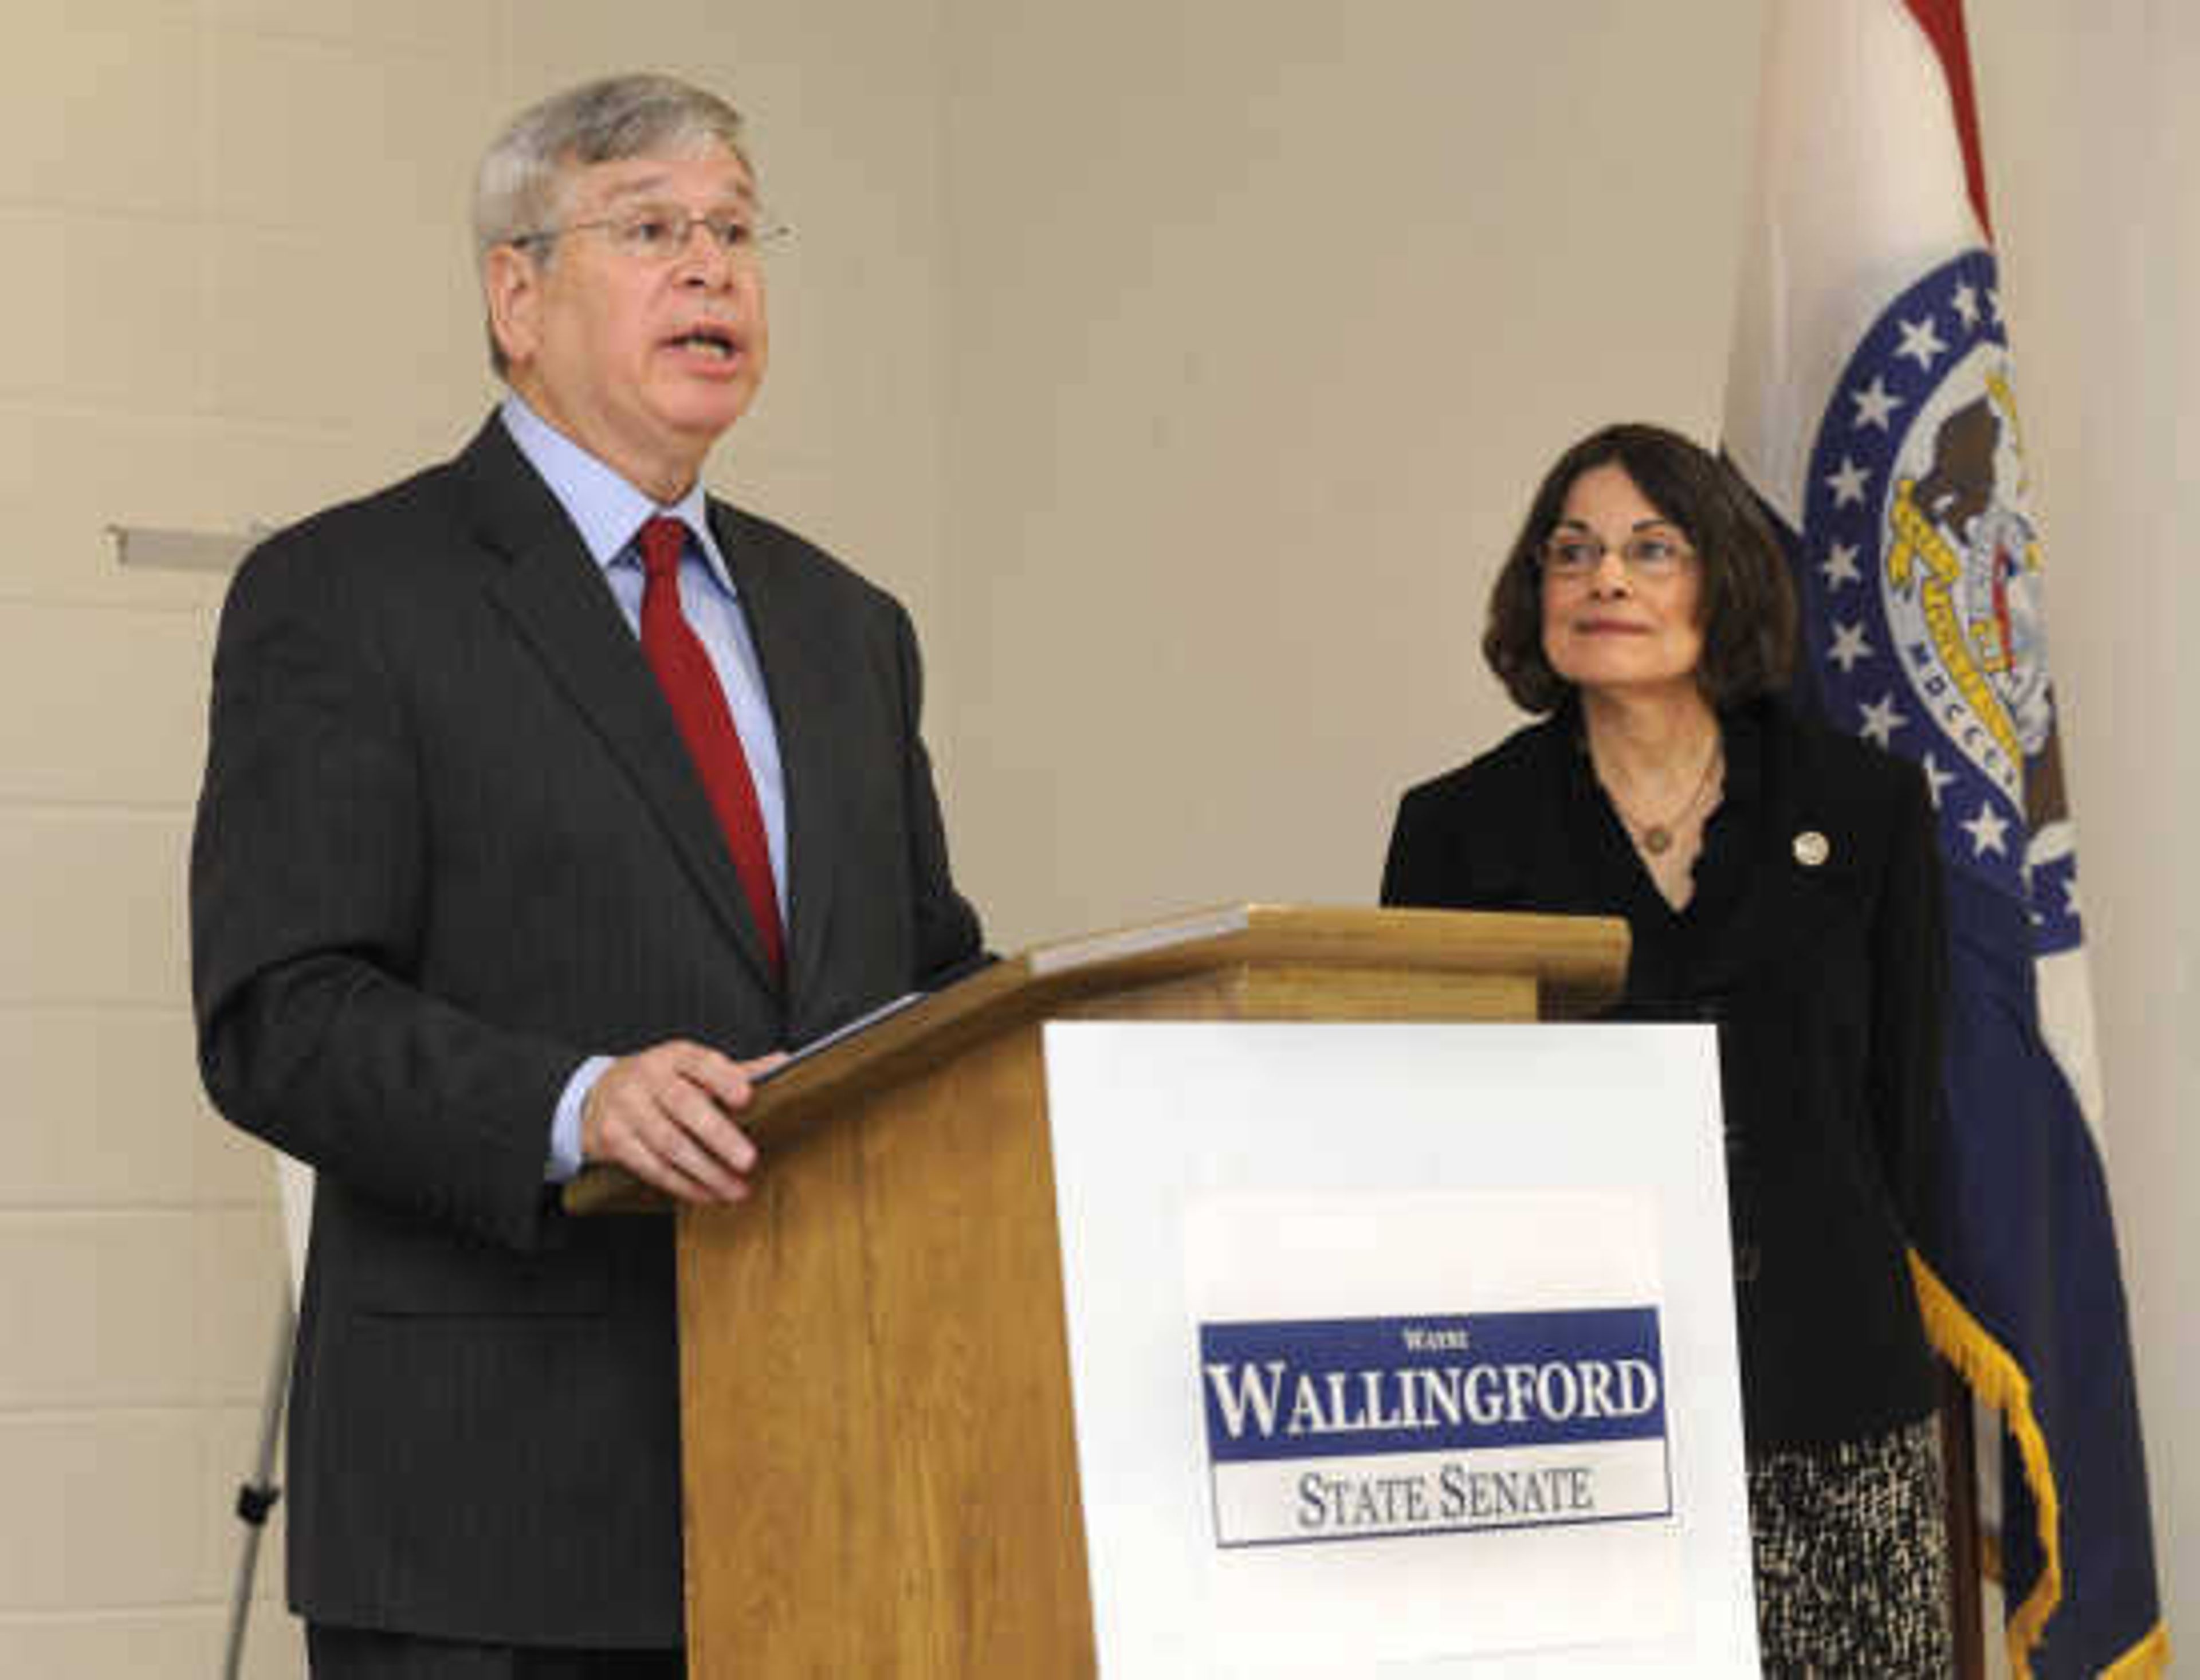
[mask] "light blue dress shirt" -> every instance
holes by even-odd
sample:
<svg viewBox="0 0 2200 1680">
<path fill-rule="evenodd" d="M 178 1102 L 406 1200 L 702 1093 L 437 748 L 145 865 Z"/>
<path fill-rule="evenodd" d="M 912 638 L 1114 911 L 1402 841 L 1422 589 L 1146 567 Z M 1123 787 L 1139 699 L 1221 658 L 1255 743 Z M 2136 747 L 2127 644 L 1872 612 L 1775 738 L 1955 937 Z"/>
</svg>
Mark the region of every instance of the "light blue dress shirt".
<svg viewBox="0 0 2200 1680">
<path fill-rule="evenodd" d="M 747 759 L 769 851 L 782 923 L 787 918 L 786 802 L 783 772 L 775 723 L 755 647 L 728 569 L 710 530 L 705 495 L 699 482 L 677 504 L 659 506 L 609 466 L 547 424 L 514 392 L 502 403 L 500 418 L 517 446 L 545 481 L 576 527 L 628 623 L 638 636 L 644 575 L 635 538 L 643 523 L 658 515 L 679 519 L 689 532 L 679 579 L 683 612 L 712 662 Z M 561 1183 L 581 1168 L 581 1115 L 586 1098 L 612 1057 L 599 1054 L 586 1060 L 569 1080 L 553 1115 L 545 1176 Z"/>
</svg>

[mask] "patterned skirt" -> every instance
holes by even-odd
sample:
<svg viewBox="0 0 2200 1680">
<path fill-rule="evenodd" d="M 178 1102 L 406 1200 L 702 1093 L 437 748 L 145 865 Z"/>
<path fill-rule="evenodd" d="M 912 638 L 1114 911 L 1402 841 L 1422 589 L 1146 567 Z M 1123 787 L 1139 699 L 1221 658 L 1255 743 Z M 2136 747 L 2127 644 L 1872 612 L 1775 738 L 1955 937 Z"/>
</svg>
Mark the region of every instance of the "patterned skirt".
<svg viewBox="0 0 2200 1680">
<path fill-rule="evenodd" d="M 1919 1422 L 1867 1440 L 1751 1455 L 1748 1474 L 1762 1672 L 1782 1680 L 1864 1677 L 1884 1680 L 1943 1680 L 1954 1671 L 1948 1616 L 1948 1565 L 1938 1419 L 1929 1416 Z"/>
</svg>

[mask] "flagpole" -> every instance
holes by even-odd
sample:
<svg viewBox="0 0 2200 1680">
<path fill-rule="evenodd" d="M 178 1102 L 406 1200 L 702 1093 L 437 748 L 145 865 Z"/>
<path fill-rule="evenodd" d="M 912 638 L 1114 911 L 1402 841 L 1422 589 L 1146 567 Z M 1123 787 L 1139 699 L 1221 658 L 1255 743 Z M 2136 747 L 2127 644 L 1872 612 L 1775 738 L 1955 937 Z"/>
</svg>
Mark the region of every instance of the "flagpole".
<svg viewBox="0 0 2200 1680">
<path fill-rule="evenodd" d="M 1947 1524 L 1950 1611 L 1957 1676 L 1969 1677 L 1985 1676 L 1984 1614 L 1975 1403 L 1969 1390 L 1954 1368 L 1943 1361 L 1940 1362 L 1943 1394 L 1940 1420 L 1943 1455 L 1944 1505 Z"/>
</svg>

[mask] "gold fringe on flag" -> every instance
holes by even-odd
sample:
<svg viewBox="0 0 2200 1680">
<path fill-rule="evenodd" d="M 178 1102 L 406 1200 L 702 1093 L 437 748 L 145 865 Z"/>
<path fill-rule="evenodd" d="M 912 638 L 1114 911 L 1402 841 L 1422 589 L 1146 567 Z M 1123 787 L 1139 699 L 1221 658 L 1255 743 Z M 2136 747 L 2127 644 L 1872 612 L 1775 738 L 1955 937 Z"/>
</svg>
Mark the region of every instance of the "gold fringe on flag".
<svg viewBox="0 0 2200 1680">
<path fill-rule="evenodd" d="M 2044 1566 L 2030 1594 L 2008 1617 L 2006 1637 L 2011 1668 L 2017 1680 L 2033 1680 L 2029 1659 L 2062 1595 L 2058 1501 L 2049 1448 L 2032 1408 L 2030 1380 L 2013 1357 L 1970 1314 L 1913 1248 L 1907 1253 L 1927 1336 L 1981 1402 L 1996 1411 L 2016 1443 L 2033 1502 Z M 2169 1648 L 2166 1626 L 2158 1624 L 2149 1636 L 2102 1673 L 2102 1680 L 2157 1680 L 2168 1672 Z"/>
</svg>

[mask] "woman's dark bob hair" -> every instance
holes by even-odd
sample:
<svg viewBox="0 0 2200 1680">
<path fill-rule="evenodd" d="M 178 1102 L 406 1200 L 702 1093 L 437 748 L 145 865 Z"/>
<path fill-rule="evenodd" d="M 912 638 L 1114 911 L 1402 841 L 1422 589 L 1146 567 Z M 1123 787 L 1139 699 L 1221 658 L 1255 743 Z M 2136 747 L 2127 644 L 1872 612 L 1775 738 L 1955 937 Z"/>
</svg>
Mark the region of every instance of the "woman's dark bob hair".
<svg viewBox="0 0 2200 1680">
<path fill-rule="evenodd" d="M 1572 686 L 1552 670 L 1544 655 L 1542 618 L 1542 556 L 1573 484 L 1584 472 L 1608 464 L 1622 468 L 1647 500 L 1687 536 L 1702 565 L 1700 610 L 1704 644 L 1697 683 L 1715 710 L 1785 688 L 1793 666 L 1798 610 L 1782 545 L 1752 493 L 1730 467 L 1685 437 L 1659 426 L 1630 422 L 1606 427 L 1571 447 L 1547 473 L 1492 590 L 1483 648 L 1486 660 L 1517 704 L 1532 714 L 1555 711 L 1568 700 Z"/>
</svg>

